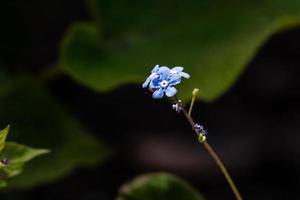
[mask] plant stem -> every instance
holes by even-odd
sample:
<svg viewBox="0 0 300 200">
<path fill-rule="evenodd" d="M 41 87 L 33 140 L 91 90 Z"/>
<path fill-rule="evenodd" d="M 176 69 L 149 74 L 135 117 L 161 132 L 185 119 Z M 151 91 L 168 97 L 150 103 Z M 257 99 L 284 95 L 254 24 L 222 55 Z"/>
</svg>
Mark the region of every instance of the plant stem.
<svg viewBox="0 0 300 200">
<path fill-rule="evenodd" d="M 195 99 L 196 98 L 193 94 L 192 98 L 191 103 L 189 108 L 188 115 L 191 116 L 192 110 L 194 105 Z"/>
<path fill-rule="evenodd" d="M 199 91 L 199 89 L 195 88 L 194 89 L 192 93 L 192 98 L 188 113 L 189 116 L 191 116 L 191 115 L 195 101 L 197 95 Z"/>
<path fill-rule="evenodd" d="M 206 140 L 203 142 L 199 142 L 202 144 L 209 154 L 213 159 L 220 169 L 226 179 L 232 190 L 237 200 L 242 200 L 242 198 L 237 188 L 232 179 L 225 166 L 220 159 L 216 153 Z M 181 109 L 189 122 L 192 128 L 194 127 L 195 123 L 192 117 L 191 116 L 183 106 L 181 104 Z M 199 138 L 200 134 L 195 131 L 196 134 Z M 178 100 L 177 101 L 178 103 Z"/>
<path fill-rule="evenodd" d="M 218 166 L 225 177 L 233 192 L 236 197 L 237 200 L 242 200 L 241 194 L 239 192 L 236 186 L 231 177 L 226 168 L 216 153 L 213 149 L 206 140 L 203 144 L 203 145 L 210 155 L 214 160 Z"/>
</svg>

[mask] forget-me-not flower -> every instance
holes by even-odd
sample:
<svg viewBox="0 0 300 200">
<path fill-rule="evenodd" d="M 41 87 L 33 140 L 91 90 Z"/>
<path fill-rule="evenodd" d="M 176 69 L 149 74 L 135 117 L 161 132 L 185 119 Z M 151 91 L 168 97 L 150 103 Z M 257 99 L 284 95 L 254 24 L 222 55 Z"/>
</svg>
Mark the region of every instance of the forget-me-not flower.
<svg viewBox="0 0 300 200">
<path fill-rule="evenodd" d="M 191 77 L 187 73 L 183 72 L 183 67 L 175 67 L 171 69 L 165 66 L 159 67 L 159 65 L 155 65 L 155 66 L 151 72 L 150 76 L 147 78 L 143 85 L 143 88 L 150 87 L 148 88 L 154 91 L 152 97 L 156 99 L 160 99 L 161 98 L 165 95 L 169 97 L 170 97 L 174 96 L 177 92 L 176 88 L 174 86 L 180 83 L 181 81 L 181 77 L 187 78 Z"/>
</svg>

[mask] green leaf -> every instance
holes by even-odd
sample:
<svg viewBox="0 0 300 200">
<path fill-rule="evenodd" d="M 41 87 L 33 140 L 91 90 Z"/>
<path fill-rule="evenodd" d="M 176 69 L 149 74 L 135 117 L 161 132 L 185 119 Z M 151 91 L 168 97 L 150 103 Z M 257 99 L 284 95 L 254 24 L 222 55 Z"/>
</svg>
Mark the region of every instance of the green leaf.
<svg viewBox="0 0 300 200">
<path fill-rule="evenodd" d="M 190 185 L 186 182 L 179 178 L 173 175 L 166 173 L 154 173 L 152 174 L 148 174 L 140 176 L 136 178 L 132 181 L 122 186 L 118 195 L 117 200 L 177 200 L 203 200 L 204 198 Z"/>
<path fill-rule="evenodd" d="M 6 128 L 0 131 L 0 154 L 3 149 L 5 145 L 6 138 L 9 132 L 9 124 Z"/>
<path fill-rule="evenodd" d="M 156 64 L 171 66 L 181 65 L 185 66 L 185 71 L 191 74 L 191 79 L 182 81 L 179 90 L 179 95 L 185 98 L 190 97 L 192 89 L 196 87 L 200 89 L 200 97 L 205 100 L 212 100 L 220 96 L 231 86 L 247 64 L 266 40 L 274 33 L 300 24 L 300 0 L 265 0 L 257 2 L 251 0 L 241 1 L 232 0 L 226 1 L 196 0 L 192 1 L 160 0 L 131 1 L 115 0 L 89 0 L 94 15 L 97 19 L 94 24 L 90 23 L 76 23 L 68 31 L 62 45 L 60 62 L 66 72 L 81 83 L 98 91 L 105 91 L 129 83 L 136 83 L 140 85 L 149 74 L 152 67 Z"/>
<path fill-rule="evenodd" d="M 8 181 L 8 188 L 26 188 L 57 180 L 59 178 L 69 175 L 75 168 L 92 166 L 107 158 L 111 153 L 110 149 L 87 132 L 74 117 L 65 111 L 63 107 L 59 104 L 55 98 L 47 93 L 43 87 L 39 87 L 36 82 L 31 82 L 30 80 L 24 79 L 23 81 L 19 81 L 10 92 L 6 92 L 6 95 L 0 96 L 0 116 L 1 120 L 0 124 L 6 124 L 9 122 L 14 125 L 9 136 L 11 140 L 25 144 L 32 147 L 41 147 L 51 149 L 51 153 L 37 158 L 28 163 L 21 174 Z M 15 168 L 19 169 L 17 163 Z"/>
<path fill-rule="evenodd" d="M 8 158 L 10 163 L 6 166 L 0 167 L 0 168 L 4 173 L 6 178 L 9 178 L 17 175 L 21 173 L 24 165 L 27 162 L 40 155 L 44 154 L 49 153 L 49 150 L 45 149 L 36 149 L 12 142 L 6 142 L 5 149 L 4 147 L 3 152 L 0 153 L 0 157 L 3 158 Z"/>
<path fill-rule="evenodd" d="M 7 182 L 3 180 L 0 180 L 0 189 L 7 186 Z"/>
</svg>

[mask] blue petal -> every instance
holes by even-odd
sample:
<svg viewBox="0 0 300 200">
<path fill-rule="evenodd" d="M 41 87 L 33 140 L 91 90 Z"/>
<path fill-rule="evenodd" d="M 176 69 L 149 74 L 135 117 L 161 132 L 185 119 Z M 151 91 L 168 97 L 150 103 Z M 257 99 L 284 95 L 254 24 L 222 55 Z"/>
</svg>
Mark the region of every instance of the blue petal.
<svg viewBox="0 0 300 200">
<path fill-rule="evenodd" d="M 153 80 L 159 77 L 160 76 L 156 73 L 153 73 L 149 76 L 151 80 Z"/>
<path fill-rule="evenodd" d="M 161 88 L 157 90 L 152 94 L 152 97 L 155 99 L 161 99 L 163 97 L 164 93 L 162 89 Z"/>
<path fill-rule="evenodd" d="M 155 65 L 151 72 L 152 73 L 156 73 L 158 71 L 159 67 L 158 63 L 157 65 Z"/>
<path fill-rule="evenodd" d="M 177 73 L 180 72 L 182 72 L 184 68 L 180 66 L 177 66 L 171 69 L 171 70 Z"/>
<path fill-rule="evenodd" d="M 189 79 L 190 77 L 190 75 L 184 72 L 179 72 L 179 75 L 185 78 Z"/>
<path fill-rule="evenodd" d="M 174 76 L 173 74 L 169 80 L 169 86 L 173 86 L 179 84 L 181 81 L 181 76 L 174 74 Z"/>
<path fill-rule="evenodd" d="M 143 88 L 146 88 L 149 84 L 149 82 L 159 77 L 159 75 L 155 73 L 152 73 L 146 80 L 143 84 Z"/>
<path fill-rule="evenodd" d="M 154 78 L 156 79 L 152 79 L 150 82 L 150 83 L 149 87 L 153 89 L 157 89 L 160 88 L 159 82 L 160 82 L 158 78 Z"/>
<path fill-rule="evenodd" d="M 148 85 L 151 79 L 150 75 L 145 81 L 142 86 L 144 88 L 146 88 Z"/>
<path fill-rule="evenodd" d="M 170 69 L 168 67 L 162 66 L 164 67 L 160 67 L 158 72 L 157 73 L 159 74 L 160 78 L 160 80 L 165 80 L 169 77 L 170 73 Z"/>
<path fill-rule="evenodd" d="M 159 68 L 159 72 L 167 72 L 165 71 L 169 72 L 170 69 L 168 67 L 164 66 L 163 66 Z"/>
<path fill-rule="evenodd" d="M 176 88 L 170 86 L 170 87 L 167 88 L 166 91 L 165 90 L 167 96 L 170 97 L 174 96 L 177 92 Z"/>
</svg>

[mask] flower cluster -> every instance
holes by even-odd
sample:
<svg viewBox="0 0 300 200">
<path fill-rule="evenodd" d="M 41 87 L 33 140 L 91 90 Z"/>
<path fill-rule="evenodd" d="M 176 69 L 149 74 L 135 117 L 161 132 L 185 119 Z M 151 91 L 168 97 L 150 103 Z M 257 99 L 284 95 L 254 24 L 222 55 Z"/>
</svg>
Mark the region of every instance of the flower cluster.
<svg viewBox="0 0 300 200">
<path fill-rule="evenodd" d="M 202 125 L 198 124 L 194 124 L 193 129 L 198 133 L 204 135 L 208 134 L 207 133 L 204 129 Z"/>
<path fill-rule="evenodd" d="M 177 92 L 176 88 L 174 86 L 180 83 L 181 82 L 181 78 L 183 77 L 188 79 L 191 76 L 183 71 L 184 68 L 180 66 L 175 67 L 171 69 L 165 66 L 159 67 L 159 65 L 155 65 L 151 72 L 149 76 L 143 84 L 143 88 L 147 88 L 148 87 L 153 93 L 152 97 L 155 99 L 161 99 L 164 95 L 164 94 L 169 97 L 170 97 L 174 96 Z"/>
</svg>

